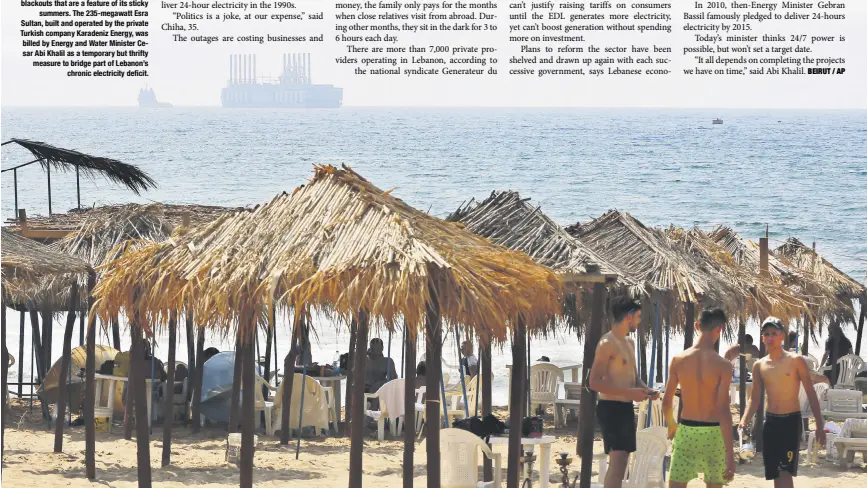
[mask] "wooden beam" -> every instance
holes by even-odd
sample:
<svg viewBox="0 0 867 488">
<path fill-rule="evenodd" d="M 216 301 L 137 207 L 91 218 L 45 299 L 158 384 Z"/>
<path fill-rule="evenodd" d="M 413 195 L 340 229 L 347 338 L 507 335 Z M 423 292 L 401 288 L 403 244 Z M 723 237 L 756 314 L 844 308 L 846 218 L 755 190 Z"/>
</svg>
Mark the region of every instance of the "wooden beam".
<svg viewBox="0 0 867 488">
<path fill-rule="evenodd" d="M 285 359 L 282 398 L 281 428 L 280 441 L 280 445 L 288 445 L 291 430 L 291 419 L 290 421 L 292 391 L 294 386 L 294 365 L 298 352 L 298 337 L 304 325 L 304 320 L 303 315 L 299 315 L 295 320 L 293 324 L 293 332 L 290 338 L 290 349 Z"/>
<path fill-rule="evenodd" d="M 88 327 L 86 341 L 86 365 L 84 411 L 85 419 L 85 455 L 86 477 L 90 480 L 95 480 L 95 436 L 94 413 L 95 385 L 95 359 L 96 313 L 90 313 L 88 319 Z M 92 292 L 96 281 L 95 272 L 90 271 L 88 281 L 88 309 L 92 308 L 94 300 Z"/>
<path fill-rule="evenodd" d="M 754 423 L 753 438 L 755 441 L 756 452 L 763 453 L 763 436 L 762 436 L 765 413 L 765 395 L 764 388 L 760 388 L 758 392 L 753 394 L 759 394 L 759 404 Z M 769 242 L 768 237 L 762 237 L 759 239 L 760 251 L 760 276 L 768 278 Z M 760 334 L 760 357 L 764 357 L 766 353 L 765 345 Z"/>
<path fill-rule="evenodd" d="M 61 239 L 74 231 L 70 230 L 37 228 L 26 228 L 22 226 L 20 230 L 20 234 L 21 236 L 33 239 Z"/>
<path fill-rule="evenodd" d="M 597 393 L 586 387 L 581 391 L 581 407 L 579 411 L 579 430 L 577 440 L 577 454 L 581 457 L 580 488 L 590 488 L 591 483 L 593 456 L 593 446 Z M 595 358 L 596 347 L 602 335 L 602 325 L 605 313 L 604 306 L 606 298 L 606 289 L 604 284 L 594 284 L 590 325 L 585 335 L 584 354 L 584 365 L 592 365 Z M 584 385 L 589 386 L 589 373 L 591 368 L 585 366 Z"/>
<path fill-rule="evenodd" d="M 66 327 L 64 333 L 61 365 L 58 386 L 57 409 L 57 414 L 55 424 L 55 431 L 54 452 L 59 453 L 63 452 L 63 440 L 64 418 L 66 417 L 67 405 L 67 392 L 68 388 L 67 384 L 71 365 L 71 341 L 76 318 L 75 311 L 78 305 L 78 283 L 74 280 L 71 285 Z M 70 403 L 69 407 L 71 410 L 72 406 Z"/>
<path fill-rule="evenodd" d="M 200 432 L 201 422 L 200 413 L 201 395 L 203 372 L 204 357 L 203 353 L 205 337 L 205 329 L 200 327 L 197 332 L 196 349 L 196 365 L 193 375 L 193 386 L 191 411 L 192 429 L 193 434 Z M 187 323 L 190 324 L 193 320 L 192 313 L 188 311 Z"/>
<path fill-rule="evenodd" d="M 427 466 L 427 488 L 440 488 L 441 482 L 441 460 L 440 447 L 441 411 L 442 359 L 442 323 L 438 300 L 433 286 L 431 286 L 430 301 L 427 305 L 426 321 L 425 325 L 427 338 L 426 345 L 426 374 L 425 419 Z"/>
<path fill-rule="evenodd" d="M 240 488 L 253 488 L 254 444 L 254 430 L 257 417 L 255 410 L 256 366 L 255 347 L 256 325 L 256 315 L 252 308 L 242 311 L 242 319 L 239 332 L 240 346 L 243 351 L 241 356 L 243 381 L 242 396 L 243 394 L 242 425 L 242 436 L 239 466 L 240 470 Z"/>
<path fill-rule="evenodd" d="M 363 475 L 362 470 L 365 426 L 364 425 L 365 413 L 364 384 L 366 361 L 367 356 L 366 352 L 368 332 L 368 316 L 366 311 L 359 311 L 357 315 L 357 338 L 355 346 L 355 363 L 352 370 L 353 380 L 353 388 L 352 395 L 353 403 L 351 415 L 351 434 L 349 473 L 349 488 L 363 488 Z"/>
<path fill-rule="evenodd" d="M 482 368 L 481 379 L 482 409 L 482 417 L 486 416 L 492 413 L 492 374 L 491 370 L 492 364 L 492 355 L 490 341 L 483 343 L 481 357 L 480 359 Z M 493 481 L 493 462 L 484 455 L 484 481 Z"/>
<path fill-rule="evenodd" d="M 512 366 L 510 386 L 510 399 L 509 426 L 510 432 L 508 440 L 507 469 L 507 488 L 518 488 L 520 484 L 520 460 L 522 447 L 521 443 L 522 431 L 522 413 L 524 406 L 524 396 L 525 370 L 527 357 L 526 350 L 526 328 L 523 318 L 519 317 L 512 339 Z"/>
<path fill-rule="evenodd" d="M 242 348 L 242 331 L 240 326 L 236 338 L 233 365 L 233 381 L 231 393 L 230 413 L 229 418 L 228 432 L 233 433 L 237 432 L 240 410 L 240 395 L 243 359 L 241 356 L 246 352 Z"/>
<path fill-rule="evenodd" d="M 745 352 L 746 344 L 746 338 L 745 322 L 742 317 L 739 321 L 739 326 L 738 341 L 740 346 L 739 365 L 739 413 L 742 418 L 745 410 L 747 391 L 746 383 L 747 369 Z"/>
<path fill-rule="evenodd" d="M 146 385 L 145 375 L 141 372 L 135 375 L 131 388 L 135 390 L 135 405 L 137 460 L 137 478 L 139 488 L 150 488 L 152 484 L 148 414 L 148 403 L 150 399 L 150 395 Z M 146 344 L 143 332 L 139 326 L 140 322 L 136 320 L 135 326 L 131 327 L 132 343 L 132 348 L 137 349 L 139 358 L 144 358 Z"/>
<path fill-rule="evenodd" d="M 169 322 L 168 365 L 167 369 L 166 388 L 164 400 L 164 409 L 163 443 L 162 458 L 161 462 L 163 467 L 168 466 L 171 462 L 171 455 L 172 429 L 174 418 L 174 410 L 173 406 L 174 396 L 174 387 L 176 355 L 177 331 L 177 312 L 172 312 Z"/>
<path fill-rule="evenodd" d="M 413 488 L 414 461 L 415 431 L 414 413 L 415 409 L 415 385 L 416 339 L 417 331 L 405 325 L 404 356 L 405 371 L 404 378 L 405 385 L 404 402 L 405 414 L 403 422 L 404 445 L 403 462 L 403 488 Z"/>
</svg>

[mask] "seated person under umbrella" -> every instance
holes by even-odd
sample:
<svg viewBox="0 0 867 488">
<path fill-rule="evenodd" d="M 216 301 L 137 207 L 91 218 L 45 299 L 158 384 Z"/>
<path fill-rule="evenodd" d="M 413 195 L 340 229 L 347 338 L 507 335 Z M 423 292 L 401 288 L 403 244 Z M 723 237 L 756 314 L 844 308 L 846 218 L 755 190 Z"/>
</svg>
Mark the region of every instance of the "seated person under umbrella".
<svg viewBox="0 0 867 488">
<path fill-rule="evenodd" d="M 374 338 L 370 342 L 365 369 L 365 393 L 375 393 L 383 385 L 388 381 L 399 377 L 393 359 L 383 356 L 384 345 L 382 339 L 378 338 Z M 378 409 L 378 402 L 372 399 L 371 404 L 372 409 Z"/>
</svg>

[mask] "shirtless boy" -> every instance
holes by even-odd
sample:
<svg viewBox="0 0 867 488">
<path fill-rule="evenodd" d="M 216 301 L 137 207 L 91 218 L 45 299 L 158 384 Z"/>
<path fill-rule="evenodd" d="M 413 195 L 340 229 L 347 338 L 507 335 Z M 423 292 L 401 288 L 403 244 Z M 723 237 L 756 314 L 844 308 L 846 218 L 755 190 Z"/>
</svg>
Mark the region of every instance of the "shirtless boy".
<svg viewBox="0 0 867 488">
<path fill-rule="evenodd" d="M 609 468 L 605 479 L 604 488 L 620 488 L 625 474 L 629 453 L 636 451 L 636 429 L 633 402 L 642 401 L 658 397 L 658 393 L 648 387 L 638 376 L 635 361 L 635 348 L 633 340 L 626 335 L 638 329 L 641 317 L 641 304 L 627 297 L 620 297 L 612 301 L 612 313 L 615 322 L 611 330 L 603 336 L 598 344 L 590 374 L 589 383 L 591 389 L 599 393 L 599 400 L 597 406 L 597 415 L 601 426 L 605 453 L 609 455 Z"/>
<path fill-rule="evenodd" d="M 735 471 L 733 445 L 732 420 L 729 408 L 729 389 L 731 382 L 731 363 L 716 352 L 714 345 L 727 321 L 725 313 L 719 309 L 710 309 L 702 312 L 699 322 L 694 325 L 700 333 L 697 343 L 692 347 L 675 356 L 670 365 L 668 382 L 663 399 L 663 409 L 668 427 L 668 436 L 673 439 L 673 446 L 669 479 L 671 488 L 683 488 L 701 472 L 707 487 L 721 487 L 733 478 Z M 683 410 L 679 426 L 673 411 L 673 398 L 679 385 Z"/>
<path fill-rule="evenodd" d="M 805 390 L 816 420 L 816 438 L 821 445 L 825 443 L 824 424 L 819 403 L 807 364 L 803 357 L 783 349 L 786 333 L 780 320 L 769 316 L 762 324 L 762 339 L 769 353 L 753 366 L 752 395 L 739 425 L 739 429 L 746 429 L 756 412 L 761 391 L 764 387 L 767 395 L 767 405 L 762 436 L 764 448 L 763 456 L 766 480 L 774 480 L 775 488 L 793 488 L 793 478 L 797 473 L 802 422 L 799 394 L 801 386 Z"/>
</svg>

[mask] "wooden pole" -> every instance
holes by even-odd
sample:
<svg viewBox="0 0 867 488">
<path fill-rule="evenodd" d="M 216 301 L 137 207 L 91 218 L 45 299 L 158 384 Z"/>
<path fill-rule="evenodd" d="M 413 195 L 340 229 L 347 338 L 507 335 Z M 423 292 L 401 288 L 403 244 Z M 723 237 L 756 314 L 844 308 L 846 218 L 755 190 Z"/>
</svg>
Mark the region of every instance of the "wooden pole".
<svg viewBox="0 0 867 488">
<path fill-rule="evenodd" d="M 20 312 L 19 344 L 18 355 L 19 360 L 18 375 L 18 394 L 19 398 L 23 398 L 23 389 L 24 351 L 25 317 L 25 313 L 22 309 Z"/>
<path fill-rule="evenodd" d="M 197 332 L 196 351 L 195 359 L 196 365 L 193 375 L 192 403 L 191 407 L 192 433 L 200 432 L 201 423 L 200 410 L 202 391 L 202 385 L 204 358 L 203 355 L 205 336 L 205 332 L 204 328 L 199 328 Z M 187 323 L 191 324 L 193 321 L 192 313 L 188 311 Z"/>
<path fill-rule="evenodd" d="M 491 370 L 492 360 L 492 353 L 490 347 L 490 341 L 483 346 L 480 360 L 482 368 L 481 379 L 482 409 L 482 417 L 486 416 L 492 413 L 492 374 Z M 493 465 L 491 460 L 484 456 L 484 481 L 493 481 Z"/>
<path fill-rule="evenodd" d="M 0 322 L 0 338 L 2 338 L 2 347 L 0 347 L 2 355 L 2 390 L 0 392 L 3 396 L 2 415 L 0 431 L 0 459 L 2 459 L 5 448 L 5 427 L 8 416 L 8 388 L 7 381 L 9 361 L 6 340 L 6 317 L 5 290 L 0 291 L 0 303 L 3 303 L 0 307 Z M 19 353 L 19 370 L 24 369 L 21 365 L 23 359 Z M 23 344 L 23 334 L 19 340 Z"/>
<path fill-rule="evenodd" d="M 121 351 L 121 341 L 119 325 L 119 320 L 117 314 L 111 318 L 111 322 L 113 345 L 114 349 Z"/>
<path fill-rule="evenodd" d="M 47 176 L 48 199 L 48 204 L 49 216 L 53 215 L 52 214 L 52 209 L 51 186 L 51 179 L 50 164 L 46 164 Z"/>
<path fill-rule="evenodd" d="M 59 376 L 57 404 L 57 414 L 55 424 L 55 429 L 54 452 L 59 453 L 63 452 L 63 434 L 64 422 L 63 420 L 66 415 L 67 405 L 67 392 L 68 388 L 67 384 L 71 365 L 71 341 L 76 319 L 75 312 L 79 301 L 78 285 L 76 281 L 73 281 L 70 290 L 69 306 L 67 314 L 67 321 L 64 335 L 60 374 Z M 69 405 L 70 410 L 73 405 Z"/>
<path fill-rule="evenodd" d="M 440 393 L 442 382 L 442 324 L 438 300 L 435 287 L 431 286 L 430 301 L 427 305 L 426 322 L 425 326 L 427 335 L 425 415 L 426 449 L 428 465 L 427 474 L 427 488 L 440 488 L 441 478 L 440 433 L 441 426 L 440 417 L 440 402 L 445 400 Z"/>
<path fill-rule="evenodd" d="M 747 391 L 746 381 L 747 371 L 746 357 L 744 353 L 746 345 L 746 339 L 745 322 L 742 317 L 739 322 L 739 335 L 738 333 L 740 347 L 739 364 L 739 412 L 742 417 L 745 410 Z"/>
<path fill-rule="evenodd" d="M 80 189 L 80 184 L 79 167 L 80 166 L 76 165 L 76 180 L 77 200 L 77 204 L 78 210 L 81 210 Z"/>
<path fill-rule="evenodd" d="M 17 174 L 17 169 L 15 169 L 14 171 L 13 169 L 14 189 L 14 195 L 15 213 L 16 218 L 19 214 L 18 209 L 19 211 L 18 204 L 18 197 Z"/>
<path fill-rule="evenodd" d="M 41 311 L 42 319 L 42 339 L 44 374 L 47 374 L 52 364 L 53 321 L 53 311 L 49 307 L 48 309 Z"/>
<path fill-rule="evenodd" d="M 525 374 L 526 360 L 526 328 L 523 318 L 519 317 L 512 337 L 512 380 L 510 384 L 510 405 L 518 408 L 512 408 L 509 413 L 509 426 L 510 432 L 508 441 L 507 488 L 518 488 L 520 484 L 520 467 L 522 427 L 522 413 L 524 388 L 522 386 Z"/>
<path fill-rule="evenodd" d="M 174 418 L 174 410 L 173 406 L 174 396 L 174 387 L 177 337 L 177 312 L 172 312 L 168 326 L 169 330 L 168 357 L 168 366 L 164 404 L 163 448 L 162 453 L 162 467 L 168 466 L 171 462 L 171 441 L 172 429 Z"/>
<path fill-rule="evenodd" d="M 82 310 L 79 316 L 79 346 L 83 346 L 85 341 L 86 318 L 87 314 L 87 310 Z"/>
<path fill-rule="evenodd" d="M 350 436 L 350 424 L 352 401 L 352 397 L 353 375 L 349 373 L 353 370 L 355 351 L 355 345 L 357 341 L 357 322 L 354 316 L 350 320 L 350 336 L 347 366 L 347 371 L 346 378 L 347 384 L 344 401 L 346 427 L 343 435 Z M 340 411 L 337 415 L 340 416 Z"/>
<path fill-rule="evenodd" d="M 240 488 L 253 488 L 254 444 L 254 430 L 256 417 L 255 412 L 256 362 L 255 353 L 256 316 L 251 308 L 242 312 L 244 321 L 240 324 L 239 341 L 243 353 L 240 359 L 236 358 L 236 361 L 242 361 L 243 379 L 243 385 L 242 392 L 243 396 L 242 425 L 242 436 L 239 469 L 240 467 Z"/>
<path fill-rule="evenodd" d="M 148 419 L 148 401 L 149 397 L 144 374 L 140 372 L 135 375 L 131 388 L 135 390 L 135 405 L 137 460 L 137 475 L 139 488 L 148 488 L 152 486 L 150 458 L 149 430 Z M 139 320 L 135 320 L 135 325 L 131 327 L 132 343 L 132 348 L 138 350 L 138 358 L 143 358 L 146 345 L 146 340 L 141 329 Z"/>
<path fill-rule="evenodd" d="M 864 296 L 859 299 L 860 309 L 860 314 L 858 327 L 857 331 L 855 353 L 856 355 L 860 355 L 861 343 L 865 320 L 865 306 L 867 304 Z"/>
<path fill-rule="evenodd" d="M 125 411 L 124 416 L 124 436 L 125 440 L 132 440 L 133 420 L 137 414 L 135 412 L 136 404 L 140 399 L 136 398 L 137 390 L 134 386 L 138 382 L 137 377 L 142 375 L 142 370 L 141 365 L 143 361 L 143 354 L 141 349 L 136 345 L 134 341 L 131 341 L 130 351 L 130 366 L 128 374 Z M 132 336 L 132 329 L 139 327 L 135 319 L 129 328 Z"/>
<path fill-rule="evenodd" d="M 294 365 L 296 357 L 298 353 L 298 337 L 304 325 L 304 317 L 300 313 L 294 322 L 292 335 L 290 338 L 290 349 L 285 359 L 284 368 L 284 379 L 282 395 L 281 431 L 280 442 L 283 445 L 288 445 L 291 430 L 290 419 L 292 390 L 294 385 Z"/>
<path fill-rule="evenodd" d="M 764 388 L 760 388 L 760 390 L 754 394 L 759 394 L 759 405 L 754 422 L 753 438 L 755 443 L 756 451 L 760 453 L 763 452 L 763 440 L 762 436 L 765 412 L 765 395 Z M 763 277 L 768 277 L 769 241 L 767 236 L 759 239 L 760 251 L 760 275 Z M 765 344 L 760 335 L 760 357 L 764 357 L 766 350 Z"/>
<path fill-rule="evenodd" d="M 233 374 L 233 382 L 232 386 L 229 422 L 228 429 L 229 433 L 233 433 L 237 432 L 240 406 L 240 393 L 242 378 L 242 371 L 243 359 L 242 355 L 246 352 L 242 348 L 242 335 L 240 327 L 236 337 L 236 343 L 234 355 Z"/>
<path fill-rule="evenodd" d="M 36 365 L 36 383 L 41 384 L 46 372 L 44 359 L 45 355 L 41 340 L 40 323 L 40 315 L 38 311 L 31 309 L 30 312 L 32 335 L 32 339 L 34 344 Z"/>
<path fill-rule="evenodd" d="M 195 336 L 192 317 L 192 312 L 187 309 L 184 311 L 185 317 L 185 334 L 187 347 L 188 383 L 189 387 L 192 391 L 196 368 L 195 341 Z M 186 426 L 190 416 L 185 416 L 183 420 L 183 425 Z M 187 402 L 186 397 L 183 401 Z"/>
<path fill-rule="evenodd" d="M 581 407 L 579 411 L 579 430 L 577 440 L 577 454 L 581 457 L 580 488 L 590 488 L 591 484 L 593 453 L 593 444 L 596 408 L 597 393 L 586 387 L 581 391 Z M 603 320 L 605 313 L 604 306 L 606 298 L 606 289 L 604 283 L 595 283 L 593 289 L 593 297 L 590 326 L 585 335 L 584 354 L 584 364 L 592 365 L 595 358 L 596 347 L 601 337 Z M 583 385 L 589 385 L 589 377 L 590 367 L 585 367 Z"/>
<path fill-rule="evenodd" d="M 411 329 L 404 325 L 404 352 L 402 356 L 402 362 L 405 366 L 405 372 L 404 376 L 405 386 L 404 403 L 405 413 L 403 426 L 404 442 L 403 471 L 403 488 L 413 488 L 415 429 L 414 415 L 415 409 L 415 382 L 414 365 L 416 361 L 416 337 L 417 333 L 415 329 Z"/>
<path fill-rule="evenodd" d="M 366 361 L 367 356 L 365 352 L 368 334 L 368 316 L 366 311 L 359 311 L 357 315 L 357 335 L 355 347 L 354 362 L 352 372 L 354 387 L 352 393 L 353 404 L 352 408 L 350 434 L 351 439 L 349 473 L 349 488 L 362 488 L 363 484 L 362 465 L 363 461 L 362 454 L 364 443 L 364 417 L 365 413 L 364 384 Z"/>
<path fill-rule="evenodd" d="M 274 316 L 273 306 L 269 314 L 269 321 L 265 329 L 266 334 L 266 338 L 264 368 L 264 378 L 268 381 L 270 381 L 271 371 L 272 342 L 275 338 L 274 333 L 275 324 L 273 320 Z"/>
<path fill-rule="evenodd" d="M 94 413 L 95 389 L 95 359 L 96 313 L 90 313 L 88 319 L 88 328 L 86 340 L 86 365 L 84 410 L 85 422 L 85 455 L 86 477 L 91 480 L 95 479 L 95 436 Z M 92 292 L 96 281 L 95 272 L 91 271 L 88 278 L 88 311 L 92 308 L 94 300 Z"/>
<path fill-rule="evenodd" d="M 685 350 L 693 346 L 694 336 L 695 329 L 694 325 L 695 321 L 695 304 L 689 300 L 686 304 L 685 320 L 684 349 Z"/>
</svg>

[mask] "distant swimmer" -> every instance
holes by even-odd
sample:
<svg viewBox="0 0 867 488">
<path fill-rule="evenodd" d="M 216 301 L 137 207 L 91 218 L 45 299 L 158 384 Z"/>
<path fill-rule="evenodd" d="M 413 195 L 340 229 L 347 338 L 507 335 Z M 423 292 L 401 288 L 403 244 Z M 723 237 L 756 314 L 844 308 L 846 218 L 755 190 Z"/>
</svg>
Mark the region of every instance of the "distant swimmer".
<svg viewBox="0 0 867 488">
<path fill-rule="evenodd" d="M 725 313 L 719 309 L 710 309 L 702 312 L 699 322 L 693 325 L 701 331 L 697 343 L 692 347 L 675 356 L 670 365 L 669 378 L 663 399 L 663 409 L 668 427 L 669 438 L 673 438 L 672 454 L 669 478 L 671 488 L 684 488 L 702 472 L 707 488 L 723 486 L 733 479 L 735 472 L 732 425 L 729 392 L 732 376 L 730 362 L 717 353 L 714 345 L 727 321 Z M 680 425 L 678 425 L 673 412 L 673 398 L 679 385 L 682 409 Z"/>
<path fill-rule="evenodd" d="M 601 427 L 605 453 L 609 455 L 609 467 L 604 484 L 604 488 L 621 488 L 630 452 L 636 451 L 636 427 L 633 403 L 658 398 L 659 393 L 651 389 L 639 378 L 635 362 L 635 348 L 633 340 L 626 335 L 637 330 L 641 320 L 641 303 L 627 297 L 619 297 L 612 302 L 612 314 L 615 322 L 610 332 L 606 333 L 599 341 L 590 374 L 589 383 L 591 389 L 599 393 L 597 414 Z"/>
<path fill-rule="evenodd" d="M 758 407 L 758 399 L 764 387 L 767 398 L 767 405 L 762 436 L 764 447 L 763 455 L 766 480 L 774 480 L 775 488 L 793 488 L 793 477 L 797 475 L 802 419 L 799 392 L 803 386 L 816 421 L 816 439 L 821 445 L 825 444 L 824 424 L 819 401 L 814 388 L 812 375 L 803 356 L 784 350 L 783 345 L 787 338 L 783 323 L 775 317 L 768 317 L 761 326 L 762 338 L 768 354 L 753 366 L 753 381 L 751 397 L 739 425 L 739 429 L 747 429 Z"/>
</svg>

